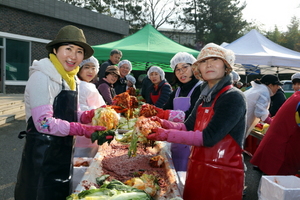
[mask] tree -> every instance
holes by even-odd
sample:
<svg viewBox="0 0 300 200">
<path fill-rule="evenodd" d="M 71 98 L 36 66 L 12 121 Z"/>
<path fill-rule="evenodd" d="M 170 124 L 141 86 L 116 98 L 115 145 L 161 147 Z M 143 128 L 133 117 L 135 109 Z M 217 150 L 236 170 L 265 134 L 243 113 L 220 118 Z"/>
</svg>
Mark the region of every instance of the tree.
<svg viewBox="0 0 300 200">
<path fill-rule="evenodd" d="M 240 2 L 237 0 L 193 0 L 185 3 L 183 10 L 183 14 L 179 19 L 187 26 L 194 27 L 196 32 L 196 39 L 205 43 L 213 42 L 219 44 L 226 42 L 231 42 L 238 38 L 245 28 L 248 23 L 242 19 L 242 11 L 246 6 L 245 2 L 239 7 Z"/>
<path fill-rule="evenodd" d="M 300 23 L 298 19 L 294 16 L 291 20 L 291 24 L 288 26 L 288 30 L 286 34 L 286 44 L 285 46 L 290 49 L 293 49 L 297 51 L 300 51 L 300 38 L 299 23 Z"/>
<path fill-rule="evenodd" d="M 150 24 L 156 29 L 166 23 L 172 24 L 173 22 L 171 19 L 172 16 L 178 8 L 178 5 L 175 0 L 112 0 L 111 5 L 115 10 L 114 14 L 116 18 L 122 19 L 129 22 L 131 31 L 133 33 L 145 26 L 146 24 Z"/>
<path fill-rule="evenodd" d="M 152 26 L 157 29 L 165 23 L 173 24 L 172 23 L 171 18 L 172 20 L 172 16 L 176 11 L 177 9 L 179 4 L 175 1 L 177 0 L 163 0 L 165 1 L 157 0 L 146 0 L 147 6 L 145 10 L 147 14 L 146 15 L 147 22 L 148 20 Z"/>
<path fill-rule="evenodd" d="M 131 34 L 137 31 L 146 25 L 146 23 L 142 16 L 143 16 L 143 0 L 111 0 L 110 3 L 114 10 L 114 17 L 129 22 L 130 30 L 130 34 Z"/>
<path fill-rule="evenodd" d="M 99 13 L 108 15 L 112 16 L 112 15 L 110 7 L 110 0 L 58 0 L 78 7 L 84 8 L 95 11 L 99 12 Z"/>
<path fill-rule="evenodd" d="M 287 32 L 280 32 L 277 27 L 278 26 L 275 26 L 274 31 L 271 31 L 267 32 L 265 36 L 274 42 L 280 45 L 290 49 L 293 50 L 300 52 L 300 29 L 299 31 L 300 25 L 300 21 L 295 17 L 293 17 L 292 16 L 290 25 L 287 26 L 288 30 Z"/>
</svg>

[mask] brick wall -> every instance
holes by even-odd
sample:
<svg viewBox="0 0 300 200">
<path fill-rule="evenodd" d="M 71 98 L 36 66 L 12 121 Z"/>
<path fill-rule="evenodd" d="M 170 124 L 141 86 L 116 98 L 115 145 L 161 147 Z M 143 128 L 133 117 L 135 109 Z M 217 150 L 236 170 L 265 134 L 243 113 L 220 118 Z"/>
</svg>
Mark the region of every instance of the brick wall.
<svg viewBox="0 0 300 200">
<path fill-rule="evenodd" d="M 102 44 L 118 40 L 122 38 L 122 35 L 102 30 L 87 26 L 85 26 L 65 21 L 47 17 L 40 15 L 16 9 L 2 6 L 0 8 L 0 31 L 28 36 L 45 39 L 52 40 L 54 39 L 60 28 L 66 25 L 72 24 L 83 30 L 86 37 L 87 41 L 90 45 L 95 45 Z"/>
</svg>

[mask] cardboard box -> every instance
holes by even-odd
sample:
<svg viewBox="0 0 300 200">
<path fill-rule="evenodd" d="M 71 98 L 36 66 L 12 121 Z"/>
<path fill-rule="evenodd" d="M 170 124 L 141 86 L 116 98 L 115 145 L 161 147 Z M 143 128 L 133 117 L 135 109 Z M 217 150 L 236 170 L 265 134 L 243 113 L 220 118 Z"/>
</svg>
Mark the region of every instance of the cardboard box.
<svg viewBox="0 0 300 200">
<path fill-rule="evenodd" d="M 299 178 L 295 176 L 262 176 L 259 187 L 258 194 L 259 200 L 299 200 L 300 198 L 300 178 Z"/>
</svg>

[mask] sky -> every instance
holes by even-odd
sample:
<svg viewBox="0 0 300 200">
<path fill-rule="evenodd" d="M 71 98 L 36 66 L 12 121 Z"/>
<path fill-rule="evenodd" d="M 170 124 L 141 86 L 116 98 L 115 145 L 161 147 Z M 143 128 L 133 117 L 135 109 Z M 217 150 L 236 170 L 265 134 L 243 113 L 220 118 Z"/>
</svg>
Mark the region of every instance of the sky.
<svg viewBox="0 0 300 200">
<path fill-rule="evenodd" d="M 273 31 L 276 24 L 280 32 L 281 31 L 287 31 L 287 27 L 290 23 L 293 16 L 296 16 L 300 20 L 300 0 L 281 0 L 283 1 L 277 0 L 241 0 L 241 2 L 246 2 L 247 4 L 246 8 L 242 11 L 243 15 L 243 18 L 249 22 L 253 21 L 257 24 L 265 24 L 261 29 L 268 31 Z"/>
</svg>

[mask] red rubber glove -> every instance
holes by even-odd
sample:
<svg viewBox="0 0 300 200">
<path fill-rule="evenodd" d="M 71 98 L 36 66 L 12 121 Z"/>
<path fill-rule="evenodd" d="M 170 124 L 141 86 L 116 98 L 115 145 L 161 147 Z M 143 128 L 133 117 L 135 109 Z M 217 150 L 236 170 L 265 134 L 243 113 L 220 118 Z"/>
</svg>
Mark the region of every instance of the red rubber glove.
<svg viewBox="0 0 300 200">
<path fill-rule="evenodd" d="M 157 121 L 161 124 L 162 128 L 169 129 L 184 130 L 186 130 L 185 124 L 183 123 L 178 122 L 174 122 L 159 118 L 160 117 L 154 116 L 150 118 L 153 121 Z"/>
<path fill-rule="evenodd" d="M 85 111 L 81 114 L 80 121 L 81 123 L 86 124 L 90 123 L 92 122 L 92 118 L 93 118 L 95 113 L 95 109 L 91 109 L 93 110 Z"/>
<path fill-rule="evenodd" d="M 165 120 L 169 119 L 170 110 L 164 110 L 160 108 L 153 106 L 153 107 L 157 112 L 156 116 L 162 119 L 167 119 Z"/>
<path fill-rule="evenodd" d="M 91 138 L 92 133 L 96 132 L 97 131 L 102 131 L 106 130 L 106 128 L 102 126 L 98 126 L 86 125 L 74 122 L 71 122 L 70 124 L 70 128 L 69 135 L 73 135 L 72 136 L 76 135 L 81 136 L 85 136 L 87 138 Z"/>
<path fill-rule="evenodd" d="M 167 141 L 167 142 L 183 144 L 194 146 L 203 146 L 203 134 L 202 132 L 197 130 L 195 131 L 182 131 L 171 129 L 165 130 L 167 129 L 160 128 L 156 128 L 158 129 L 154 129 L 152 134 L 147 135 L 147 139 L 151 140 L 160 141 Z"/>
</svg>

